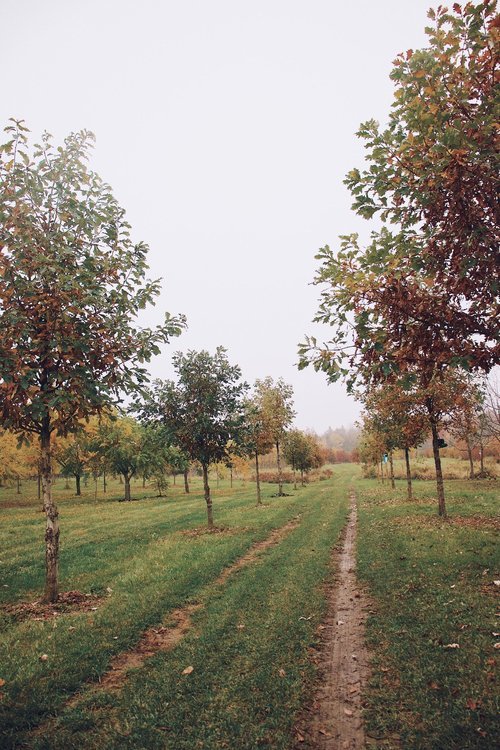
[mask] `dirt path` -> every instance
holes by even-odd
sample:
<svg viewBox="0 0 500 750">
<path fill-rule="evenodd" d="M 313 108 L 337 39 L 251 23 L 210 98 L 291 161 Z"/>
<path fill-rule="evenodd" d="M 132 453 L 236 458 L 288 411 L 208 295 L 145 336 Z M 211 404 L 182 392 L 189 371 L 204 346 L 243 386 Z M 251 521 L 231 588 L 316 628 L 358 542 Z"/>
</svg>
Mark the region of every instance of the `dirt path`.
<svg viewBox="0 0 500 750">
<path fill-rule="evenodd" d="M 355 571 L 355 551 L 357 520 L 355 497 L 351 495 L 351 509 L 341 549 L 334 552 L 334 561 L 338 570 L 338 574 L 333 584 L 328 587 L 329 605 L 327 616 L 320 627 L 322 643 L 319 661 L 320 680 L 311 710 L 298 725 L 296 749 L 311 750 L 360 750 L 366 746 L 362 721 L 362 691 L 369 674 L 367 653 L 364 644 L 364 624 L 368 605 L 357 583 Z"/>
</svg>

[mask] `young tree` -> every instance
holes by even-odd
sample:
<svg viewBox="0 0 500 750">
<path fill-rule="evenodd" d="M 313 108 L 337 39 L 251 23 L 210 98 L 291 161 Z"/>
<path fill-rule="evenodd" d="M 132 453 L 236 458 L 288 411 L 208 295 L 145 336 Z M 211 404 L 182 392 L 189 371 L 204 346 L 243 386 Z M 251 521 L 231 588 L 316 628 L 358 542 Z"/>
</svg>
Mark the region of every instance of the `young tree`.
<svg viewBox="0 0 500 750">
<path fill-rule="evenodd" d="M 58 444 L 56 449 L 53 452 L 56 462 L 61 466 L 63 476 L 74 476 L 76 485 L 76 495 L 81 497 L 81 478 L 84 474 L 86 466 L 88 462 L 88 456 L 85 443 L 86 439 L 82 431 L 71 436 L 71 438 Z"/>
<path fill-rule="evenodd" d="M 283 443 L 283 454 L 285 459 L 292 467 L 294 475 L 294 485 L 296 490 L 295 472 L 299 471 L 301 475 L 301 483 L 304 487 L 304 474 L 322 465 L 323 459 L 320 446 L 314 437 L 296 429 L 287 432 Z"/>
<path fill-rule="evenodd" d="M 255 464 L 256 485 L 257 493 L 257 505 L 261 505 L 262 501 L 260 481 L 260 477 L 259 456 L 267 454 L 272 449 L 274 442 L 271 429 L 272 425 L 266 417 L 266 413 L 260 400 L 256 392 L 253 398 L 246 401 L 246 415 L 245 419 L 247 427 L 246 436 L 246 453 L 254 458 Z"/>
<path fill-rule="evenodd" d="M 286 431 L 292 422 L 295 415 L 293 408 L 293 389 L 291 385 L 287 384 L 280 377 L 276 382 L 269 376 L 262 380 L 256 380 L 254 402 L 258 411 L 262 415 L 276 450 L 279 488 L 277 496 L 284 496 L 281 463 L 281 447 Z"/>
<path fill-rule="evenodd" d="M 249 385 L 241 381 L 241 371 L 239 367 L 230 365 L 224 347 L 218 347 L 212 356 L 206 351 L 189 351 L 186 355 L 178 351 L 172 359 L 177 376 L 177 383 L 156 381 L 140 411 L 144 419 L 163 422 L 172 440 L 190 460 L 199 462 L 202 468 L 204 491 L 207 510 L 208 527 L 213 528 L 213 511 L 208 475 L 210 463 L 225 462 L 243 441 L 245 428 L 244 395 Z"/>
<path fill-rule="evenodd" d="M 147 469 L 151 460 L 151 444 L 148 445 L 145 430 L 139 423 L 130 417 L 116 417 L 111 419 L 103 419 L 89 445 L 91 450 L 101 456 L 103 462 L 113 474 L 118 474 L 123 478 L 124 490 L 124 501 L 131 501 L 131 479 L 140 472 Z"/>
<path fill-rule="evenodd" d="M 30 154 L 25 125 L 15 120 L 7 129 L 9 140 L 0 147 L 0 423 L 23 436 L 37 435 L 40 441 L 43 502 L 46 515 L 46 573 L 45 600 L 55 602 L 58 595 L 59 524 L 57 509 L 52 497 L 52 468 L 51 439 L 54 433 L 65 434 L 78 428 L 82 419 L 104 411 L 123 394 L 148 381 L 144 363 L 159 352 L 159 344 L 180 333 L 185 319 L 166 316 L 165 323 L 154 329 L 139 329 L 135 316 L 159 294 L 159 282 L 145 280 L 147 247 L 144 243 L 133 244 L 124 214 L 108 187 L 86 164 L 94 136 L 85 131 L 67 136 L 63 146 L 55 148 L 48 133 Z"/>
</svg>

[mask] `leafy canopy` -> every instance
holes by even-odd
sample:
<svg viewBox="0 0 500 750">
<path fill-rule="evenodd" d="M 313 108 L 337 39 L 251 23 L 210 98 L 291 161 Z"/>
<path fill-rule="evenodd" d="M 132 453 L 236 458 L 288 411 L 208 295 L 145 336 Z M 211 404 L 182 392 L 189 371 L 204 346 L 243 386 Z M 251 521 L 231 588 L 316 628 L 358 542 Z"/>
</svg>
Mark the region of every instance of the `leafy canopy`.
<svg viewBox="0 0 500 750">
<path fill-rule="evenodd" d="M 42 424 L 63 433 L 77 428 L 79 421 L 119 400 L 122 393 L 131 391 L 148 381 L 144 363 L 160 351 L 160 344 L 179 334 L 185 326 L 184 317 L 166 315 L 164 323 L 153 329 L 138 327 L 137 317 L 140 310 L 153 303 L 160 290 L 159 282 L 146 280 L 146 244 L 132 242 L 124 210 L 119 206 L 110 189 L 86 164 L 94 137 L 87 130 L 72 134 L 56 149 L 48 133 L 31 150 L 23 121 L 12 121 L 6 129 L 8 140 L 0 148 L 0 419 L 3 425 L 21 432 L 41 432 Z"/>
</svg>

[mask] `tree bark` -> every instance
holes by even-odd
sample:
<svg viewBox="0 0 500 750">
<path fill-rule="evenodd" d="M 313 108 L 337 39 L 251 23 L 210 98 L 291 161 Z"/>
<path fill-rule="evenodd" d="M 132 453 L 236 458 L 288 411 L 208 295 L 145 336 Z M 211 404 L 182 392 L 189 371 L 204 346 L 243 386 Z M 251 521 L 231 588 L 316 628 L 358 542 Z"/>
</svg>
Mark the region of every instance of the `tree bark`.
<svg viewBox="0 0 500 750">
<path fill-rule="evenodd" d="M 204 493 L 207 508 L 207 512 L 208 528 L 213 528 L 214 525 L 213 522 L 212 501 L 208 479 L 208 464 L 202 464 L 203 477 Z"/>
<path fill-rule="evenodd" d="M 81 479 L 80 475 L 75 475 L 76 485 L 76 496 L 81 496 Z"/>
<path fill-rule="evenodd" d="M 44 601 L 50 603 L 55 603 L 58 598 L 58 572 L 59 550 L 59 538 L 60 534 L 58 518 L 58 511 L 52 497 L 52 474 L 51 451 L 51 433 L 50 416 L 43 417 L 40 436 L 41 444 L 40 467 L 40 474 L 43 505 L 46 516 L 45 542 L 46 550 L 46 575 Z"/>
<path fill-rule="evenodd" d="M 188 478 L 188 469 L 185 469 L 183 473 L 184 481 L 184 489 L 186 494 L 190 494 L 190 490 Z"/>
<path fill-rule="evenodd" d="M 131 501 L 131 488 L 130 484 L 131 476 L 129 473 L 123 473 L 124 483 L 124 500 L 127 501 Z"/>
<path fill-rule="evenodd" d="M 480 463 L 480 471 L 482 477 L 484 474 L 484 448 L 482 440 L 479 447 Z"/>
<path fill-rule="evenodd" d="M 231 465 L 230 470 L 230 487 L 232 490 L 233 486 L 233 469 Z"/>
<path fill-rule="evenodd" d="M 395 489 L 394 468 L 393 465 L 393 456 L 392 451 L 389 451 L 389 455 L 390 473 L 391 485 L 392 489 Z"/>
<path fill-rule="evenodd" d="M 406 468 L 407 488 L 408 500 L 413 500 L 412 486 L 412 482 L 410 465 L 409 452 L 409 448 L 405 446 L 405 458 Z"/>
<path fill-rule="evenodd" d="M 279 441 L 276 441 L 277 460 L 278 478 L 278 483 L 279 487 L 278 494 L 279 496 L 283 496 L 283 484 L 281 466 L 281 461 Z"/>
<path fill-rule="evenodd" d="M 428 404 L 428 408 L 432 434 L 433 453 L 435 466 L 438 500 L 438 514 L 443 517 L 447 516 L 446 510 L 443 479 L 440 454 L 438 440 L 438 431 L 437 420 L 431 405 Z"/>
<path fill-rule="evenodd" d="M 469 477 L 471 480 L 474 479 L 474 465 L 473 461 L 472 448 L 471 446 L 469 437 L 467 437 L 466 440 L 466 444 L 468 455 L 469 462 L 470 466 L 470 473 Z"/>
<path fill-rule="evenodd" d="M 259 467 L 258 452 L 256 451 L 255 450 L 255 455 L 256 475 L 257 497 L 257 505 L 262 505 L 261 492 L 260 482 Z"/>
<path fill-rule="evenodd" d="M 103 470 L 103 492 L 106 493 L 107 491 L 107 485 L 106 472 L 107 471 Z"/>
<path fill-rule="evenodd" d="M 305 486 L 304 479 L 304 472 L 305 471 L 301 470 L 301 486 L 303 487 Z"/>
</svg>

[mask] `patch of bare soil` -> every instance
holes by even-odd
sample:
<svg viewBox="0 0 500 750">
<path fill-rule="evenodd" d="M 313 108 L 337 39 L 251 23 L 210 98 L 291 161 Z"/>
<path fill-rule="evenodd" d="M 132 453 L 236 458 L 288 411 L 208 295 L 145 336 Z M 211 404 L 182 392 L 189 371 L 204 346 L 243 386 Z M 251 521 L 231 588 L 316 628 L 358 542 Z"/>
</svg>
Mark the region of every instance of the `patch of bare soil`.
<svg viewBox="0 0 500 750">
<path fill-rule="evenodd" d="M 463 527 L 479 529 L 483 529 L 500 530 L 500 518 L 491 516 L 482 516 L 478 515 L 472 516 L 449 516 L 444 518 L 434 514 L 430 516 L 422 516 L 411 518 L 404 516 L 393 518 L 391 523 L 407 527 L 410 526 L 414 528 L 444 528 Z"/>
<path fill-rule="evenodd" d="M 355 551 L 357 520 L 355 499 L 352 495 L 350 513 L 342 544 L 333 551 L 333 562 L 338 572 L 335 580 L 327 589 L 329 601 L 327 616 L 319 628 L 321 640 L 320 652 L 317 661 L 319 668 L 319 678 L 312 705 L 303 715 L 296 727 L 294 749 L 300 750 L 360 750 L 366 746 L 362 720 L 362 693 L 369 676 L 368 656 L 364 643 L 364 625 L 369 604 L 357 582 L 355 571 Z"/>
<path fill-rule="evenodd" d="M 19 621 L 23 621 L 28 619 L 39 621 L 50 620 L 63 614 L 93 610 L 97 609 L 104 597 L 83 593 L 76 590 L 60 593 L 58 601 L 52 604 L 39 601 L 2 605 L 1 611 Z"/>
</svg>

